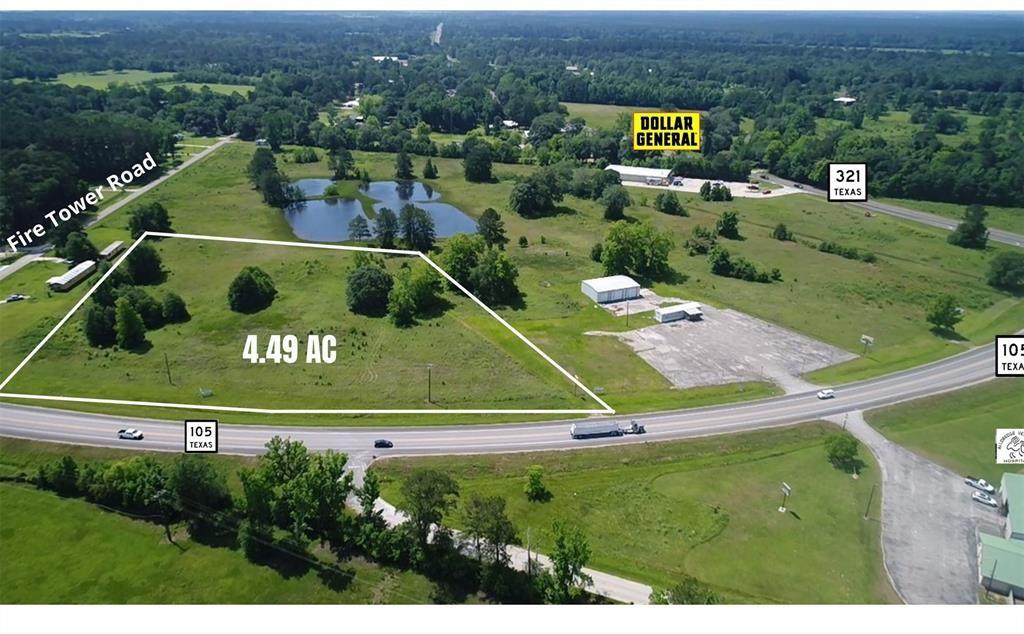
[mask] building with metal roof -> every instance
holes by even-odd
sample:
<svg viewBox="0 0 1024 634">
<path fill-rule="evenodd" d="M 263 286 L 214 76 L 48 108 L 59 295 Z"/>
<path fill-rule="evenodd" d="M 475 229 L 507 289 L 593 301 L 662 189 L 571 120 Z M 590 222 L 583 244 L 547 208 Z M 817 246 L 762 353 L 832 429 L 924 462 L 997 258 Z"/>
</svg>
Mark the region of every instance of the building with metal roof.
<svg viewBox="0 0 1024 634">
<path fill-rule="evenodd" d="M 1024 475 L 1006 472 L 1002 476 L 999 492 L 1000 502 L 1006 513 L 1007 519 L 1004 535 L 1007 539 L 1020 540 L 1024 543 Z"/>
<path fill-rule="evenodd" d="M 647 179 L 657 179 L 659 182 L 663 180 L 667 181 L 671 173 L 671 169 L 661 169 L 620 165 L 610 165 L 604 169 L 617 172 L 622 182 L 647 182 Z"/>
<path fill-rule="evenodd" d="M 46 283 L 52 290 L 63 291 L 69 290 L 93 273 L 96 269 L 96 262 L 92 260 L 86 260 L 59 276 L 49 278 Z"/>
<path fill-rule="evenodd" d="M 606 277 L 584 280 L 581 284 L 581 292 L 597 303 L 607 303 L 634 299 L 640 296 L 641 285 L 626 275 L 615 275 Z"/>
<path fill-rule="evenodd" d="M 979 581 L 986 589 L 1015 598 L 1024 597 L 1024 542 L 1016 540 L 1006 539 L 979 532 L 978 556 L 979 566 Z"/>
</svg>

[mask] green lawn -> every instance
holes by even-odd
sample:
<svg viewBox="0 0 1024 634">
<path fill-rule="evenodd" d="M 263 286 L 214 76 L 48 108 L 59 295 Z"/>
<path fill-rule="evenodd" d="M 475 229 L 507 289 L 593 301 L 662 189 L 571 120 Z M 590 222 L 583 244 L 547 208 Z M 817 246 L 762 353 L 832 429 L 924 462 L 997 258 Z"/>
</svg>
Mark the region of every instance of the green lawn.
<svg viewBox="0 0 1024 634">
<path fill-rule="evenodd" d="M 162 256 L 168 281 L 146 290 L 159 299 L 172 290 L 184 298 L 193 317 L 188 323 L 168 325 L 147 334 L 151 347 L 143 352 L 92 348 L 82 332 L 83 314 L 76 314 L 7 387 L 11 392 L 225 406 L 290 409 L 600 409 L 599 405 L 584 394 L 574 395 L 570 382 L 470 300 L 455 293 L 447 295 L 453 307 L 410 328 L 397 328 L 386 318 L 351 314 L 346 304 L 346 275 L 354 266 L 354 252 L 177 239 L 153 241 Z M 272 277 L 279 293 L 270 307 L 250 315 L 230 311 L 226 292 L 235 274 L 248 265 L 260 266 Z M 246 337 L 257 334 L 262 355 L 270 334 L 299 336 L 299 361 L 293 364 L 279 363 L 253 364 L 241 357 Z M 305 338 L 308 333 L 333 334 L 338 338 L 338 361 L 332 364 L 305 364 Z M 416 257 L 390 258 L 388 265 L 396 275 L 402 266 L 427 267 Z M 433 363 L 433 404 L 426 402 L 426 364 Z M 200 389 L 213 389 L 213 397 L 199 398 Z M 170 363 L 173 385 L 166 380 L 166 362 Z M 498 384 L 485 378 L 490 376 L 503 377 Z"/>
<path fill-rule="evenodd" d="M 949 218 L 955 221 L 962 220 L 967 205 L 937 202 L 901 199 L 878 198 L 877 201 L 927 212 Z M 986 206 L 985 208 L 988 213 L 985 222 L 989 227 L 1024 234 L 1024 207 L 1002 207 Z"/>
<path fill-rule="evenodd" d="M 994 458 L 995 429 L 1020 427 L 1021 410 L 1024 405 L 1024 395 L 1018 382 L 1004 377 L 973 387 L 868 412 L 867 420 L 888 438 L 960 474 L 986 478 L 992 482 L 998 482 L 1005 470 L 1024 474 L 1024 465 L 996 465 Z"/>
<path fill-rule="evenodd" d="M 384 478 L 384 498 L 400 503 L 400 481 L 409 470 L 420 465 L 444 470 L 459 481 L 463 497 L 474 491 L 507 499 L 509 513 L 524 540 L 528 530 L 532 547 L 543 553 L 551 548 L 550 525 L 557 519 L 579 524 L 589 537 L 593 553 L 590 567 L 659 586 L 674 584 L 685 572 L 711 585 L 731 602 L 766 603 L 879 603 L 896 601 L 883 571 L 878 521 L 862 519 L 873 486 L 879 482 L 877 464 L 865 454 L 866 466 L 858 480 L 830 466 L 821 443 L 837 429 L 827 424 L 813 423 L 785 429 L 675 442 L 564 452 L 385 460 L 373 466 Z M 552 499 L 543 503 L 528 503 L 523 492 L 527 465 L 541 464 Z M 787 514 L 777 512 L 783 480 L 794 487 Z M 461 524 L 457 511 L 445 520 L 456 528 Z M 878 516 L 876 495 L 872 517 Z"/>
<path fill-rule="evenodd" d="M 568 108 L 570 117 L 583 117 L 589 126 L 597 128 L 613 128 L 620 114 L 625 113 L 630 115 L 634 112 L 656 112 L 660 108 L 639 106 L 626 106 L 568 102 L 561 103 Z"/>
<path fill-rule="evenodd" d="M 994 245 L 982 252 L 956 248 L 945 241 L 947 232 L 883 216 L 865 217 L 863 211 L 805 196 L 736 200 L 729 204 L 703 202 L 697 195 L 680 195 L 690 217 L 667 216 L 653 211 L 654 193 L 633 189 L 629 217 L 651 222 L 671 233 L 677 245 L 669 261 L 678 274 L 675 280 L 655 283 L 653 288 L 661 294 L 739 310 L 860 354 L 859 335 L 870 334 L 877 342 L 867 356 L 811 375 L 811 380 L 827 385 L 871 377 L 930 361 L 991 341 L 992 334 L 1024 329 L 1024 303 L 983 283 L 989 260 L 1005 246 Z M 430 183 L 446 201 L 476 218 L 489 206 L 501 211 L 511 243 L 506 249 L 519 268 L 525 308 L 498 310 L 504 318 L 592 388 L 605 388 L 602 397 L 619 411 L 637 411 L 698 405 L 769 395 L 774 389 L 762 384 L 674 391 L 668 381 L 614 338 L 586 336 L 584 332 L 625 330 L 625 323 L 594 307 L 579 291 L 579 280 L 602 275 L 601 266 L 589 259 L 591 247 L 602 239 L 608 226 L 598 202 L 567 197 L 558 215 L 529 221 L 507 211 L 507 199 L 516 179 L 537 169 L 527 165 L 495 165 L 496 184 L 472 184 L 463 180 L 461 160 L 434 158 L 441 177 Z M 296 240 L 281 211 L 266 206 L 243 175 L 254 145 L 236 141 L 152 191 L 141 202 L 159 201 L 169 210 L 176 232 Z M 695 225 L 713 226 L 725 208 L 739 212 L 742 241 L 723 241 L 729 250 L 768 268 L 779 267 L 785 280 L 779 284 L 757 284 L 710 275 L 705 257 L 688 257 L 681 246 Z M 925 320 L 926 307 L 941 293 L 951 293 L 967 312 L 957 331 L 964 341 L 950 341 L 933 334 Z M 357 163 L 374 180 L 393 179 L 394 155 L 382 153 L 353 152 Z M 876 253 L 879 261 L 869 264 L 818 252 L 813 246 L 825 239 Z M 89 231 L 97 244 L 128 238 L 127 213 L 119 212 Z M 329 176 L 326 162 L 307 163 L 278 162 L 291 179 Z M 18 321 L 12 333 L 1 335 L 26 350 L 39 340 L 19 340 L 26 330 L 39 326 Z M 777 222 L 785 222 L 800 241 L 783 243 L 768 237 Z M 466 324 L 478 329 L 492 325 L 485 318 L 470 317 Z M 5 352 L 2 364 L 10 368 L 19 360 Z M 519 236 L 527 237 L 529 247 L 518 247 Z M 5 287 L 22 278 L 23 272 L 4 282 Z M 417 174 L 426 160 L 414 157 Z M 636 317 L 629 326 L 650 323 Z M 60 312 L 52 305 L 54 323 Z"/>
<path fill-rule="evenodd" d="M 909 111 L 891 111 L 881 115 L 876 121 L 866 117 L 858 134 L 866 136 L 880 136 L 890 141 L 908 141 L 915 133 L 924 129 L 925 123 L 911 123 Z M 966 119 L 966 125 L 963 131 L 957 134 L 937 134 L 939 141 L 948 146 L 955 147 L 968 140 L 976 140 L 981 130 L 981 124 L 987 117 L 961 110 L 951 109 L 952 114 Z M 816 130 L 819 134 L 839 128 L 848 128 L 853 127 L 849 122 L 819 117 L 816 121 Z"/>
<path fill-rule="evenodd" d="M 204 87 L 208 87 L 212 92 L 227 95 L 236 92 L 245 97 L 256 88 L 252 85 L 234 84 L 212 83 L 182 82 L 169 82 L 160 84 L 160 88 L 164 90 L 170 90 L 177 86 L 183 86 L 195 92 L 200 92 Z"/>
<path fill-rule="evenodd" d="M 209 546 L 192 541 L 180 526 L 175 531 L 177 546 L 169 543 L 161 526 L 106 511 L 83 500 L 65 498 L 25 485 L 0 482 L 0 602 L 18 604 L 34 603 L 55 604 L 176 604 L 199 603 L 241 604 L 376 603 L 430 603 L 433 584 L 419 574 L 381 567 L 357 558 L 341 562 L 340 567 L 350 578 L 328 583 L 315 568 L 278 571 L 273 568 L 248 562 L 239 549 Z M 79 459 L 116 458 L 139 453 L 8 440 L 0 440 L 0 474 L 32 473 L 39 464 L 67 453 Z M 246 459 L 212 457 L 218 467 L 233 474 Z M 151 454 L 159 460 L 170 460 L 173 454 Z"/>
<path fill-rule="evenodd" d="M 120 71 L 108 70 L 93 72 L 78 72 L 62 73 L 57 76 L 56 82 L 73 87 L 78 86 L 86 86 L 100 90 L 105 89 L 114 83 L 133 84 L 140 84 L 147 81 L 157 80 L 162 81 L 173 79 L 175 72 L 154 72 L 136 69 L 129 69 Z"/>
</svg>

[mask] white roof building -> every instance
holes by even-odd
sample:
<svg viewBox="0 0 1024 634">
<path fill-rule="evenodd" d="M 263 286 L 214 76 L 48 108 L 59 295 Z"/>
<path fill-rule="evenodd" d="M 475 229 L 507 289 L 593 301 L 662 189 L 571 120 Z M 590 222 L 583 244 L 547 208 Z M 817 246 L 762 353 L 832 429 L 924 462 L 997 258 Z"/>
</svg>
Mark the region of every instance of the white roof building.
<svg viewBox="0 0 1024 634">
<path fill-rule="evenodd" d="M 663 169 L 618 165 L 610 165 L 604 169 L 617 172 L 623 181 L 644 181 L 648 178 L 664 179 L 668 179 L 671 173 L 671 169 Z"/>
<path fill-rule="evenodd" d="M 124 246 L 123 241 L 115 241 L 111 243 L 100 252 L 101 259 L 109 259 L 124 250 Z"/>
<path fill-rule="evenodd" d="M 839 97 L 833 99 L 834 102 L 842 103 L 844 105 L 848 105 L 856 102 L 857 100 L 856 98 L 845 96 Z"/>
<path fill-rule="evenodd" d="M 52 290 L 66 291 L 73 287 L 90 275 L 96 270 L 96 262 L 92 260 L 86 260 L 59 276 L 49 278 L 46 283 Z"/>
<path fill-rule="evenodd" d="M 606 277 L 584 280 L 581 284 L 581 292 L 597 303 L 605 303 L 628 300 L 639 297 L 641 286 L 633 279 L 624 275 L 615 275 Z"/>
</svg>

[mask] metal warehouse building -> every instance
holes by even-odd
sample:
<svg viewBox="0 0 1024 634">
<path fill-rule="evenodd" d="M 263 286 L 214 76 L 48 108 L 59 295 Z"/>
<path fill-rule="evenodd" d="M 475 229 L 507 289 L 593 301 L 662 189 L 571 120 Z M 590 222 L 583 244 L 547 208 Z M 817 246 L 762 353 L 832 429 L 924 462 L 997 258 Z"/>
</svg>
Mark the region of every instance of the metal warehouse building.
<svg viewBox="0 0 1024 634">
<path fill-rule="evenodd" d="M 582 293 L 597 303 L 607 303 L 634 299 L 640 296 L 640 285 L 630 277 L 623 275 L 612 276 L 585 280 L 580 284 Z"/>
<path fill-rule="evenodd" d="M 671 169 L 660 169 L 619 165 L 610 165 L 604 169 L 617 172 L 622 182 L 637 182 L 644 183 L 649 182 L 648 179 L 656 180 L 660 183 L 668 180 L 671 173 Z"/>
<path fill-rule="evenodd" d="M 687 303 L 665 307 L 659 307 L 655 309 L 655 319 L 660 323 L 682 320 L 687 320 L 694 321 L 702 319 L 703 315 L 701 305 L 695 302 L 687 302 Z"/>
</svg>

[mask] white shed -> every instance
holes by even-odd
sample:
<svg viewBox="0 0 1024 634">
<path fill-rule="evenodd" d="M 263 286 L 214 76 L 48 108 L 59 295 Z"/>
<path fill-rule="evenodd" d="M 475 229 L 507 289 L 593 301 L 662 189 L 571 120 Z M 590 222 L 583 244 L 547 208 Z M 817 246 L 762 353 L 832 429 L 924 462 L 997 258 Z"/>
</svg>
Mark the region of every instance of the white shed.
<svg viewBox="0 0 1024 634">
<path fill-rule="evenodd" d="M 692 321 L 702 319 L 703 314 L 701 309 L 701 305 L 695 302 L 689 302 L 687 303 L 664 307 L 659 307 L 655 309 L 655 318 L 659 323 L 663 323 L 680 320 L 690 320 Z"/>
<path fill-rule="evenodd" d="M 115 256 L 125 249 L 122 241 L 113 241 L 99 253 L 101 259 L 106 260 Z"/>
<path fill-rule="evenodd" d="M 46 283 L 52 290 L 61 291 L 65 291 L 69 290 L 93 273 L 96 269 L 96 262 L 92 260 L 87 260 L 80 263 L 62 275 L 49 278 Z"/>
<path fill-rule="evenodd" d="M 623 275 L 612 276 L 585 280 L 581 283 L 581 292 L 597 303 L 607 303 L 637 298 L 640 294 L 640 285 L 630 277 Z"/>
</svg>

